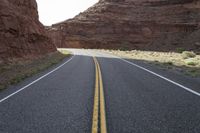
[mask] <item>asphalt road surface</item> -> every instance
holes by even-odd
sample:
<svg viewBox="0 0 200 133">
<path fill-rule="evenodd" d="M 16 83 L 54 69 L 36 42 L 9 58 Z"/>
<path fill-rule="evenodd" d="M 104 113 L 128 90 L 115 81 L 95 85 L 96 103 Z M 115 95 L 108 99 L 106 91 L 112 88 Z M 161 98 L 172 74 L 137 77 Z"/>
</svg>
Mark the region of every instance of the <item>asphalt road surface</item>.
<svg viewBox="0 0 200 133">
<path fill-rule="evenodd" d="M 145 64 L 139 61 L 121 59 L 117 57 L 108 54 L 90 50 L 70 49 L 75 55 L 66 59 L 61 63 L 22 82 L 15 86 L 12 86 L 0 93 L 0 133 L 92 133 L 98 132 L 105 133 L 193 133 L 200 133 L 200 80 L 181 75 L 182 74 L 175 74 L 165 70 L 157 68 L 152 65 Z"/>
</svg>

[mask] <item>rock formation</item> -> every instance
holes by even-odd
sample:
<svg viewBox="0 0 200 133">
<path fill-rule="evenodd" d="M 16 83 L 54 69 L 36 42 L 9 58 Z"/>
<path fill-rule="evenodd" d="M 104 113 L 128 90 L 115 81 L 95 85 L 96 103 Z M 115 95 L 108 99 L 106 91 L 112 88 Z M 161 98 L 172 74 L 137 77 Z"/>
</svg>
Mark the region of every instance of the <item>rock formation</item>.
<svg viewBox="0 0 200 133">
<path fill-rule="evenodd" d="M 10 58 L 16 58 L 20 57 L 31 56 L 30 57 L 48 53 L 56 50 L 50 38 L 48 38 L 44 26 L 40 23 L 38 19 L 37 4 L 35 0 L 1 0 L 0 5 L 0 60 L 6 60 Z"/>
<path fill-rule="evenodd" d="M 199 41 L 200 35 L 198 31 L 200 22 L 200 4 L 199 0 L 100 0 L 98 3 L 84 12 L 79 14 L 75 18 L 53 25 L 51 29 L 49 29 L 51 38 L 54 38 L 54 42 L 60 47 L 85 48 L 97 48 L 120 49 L 131 49 L 154 50 L 164 51 L 175 50 L 178 48 L 181 48 L 189 50 L 191 49 L 200 50 L 200 39 Z M 193 41 L 189 41 L 186 39 L 193 39 Z"/>
</svg>

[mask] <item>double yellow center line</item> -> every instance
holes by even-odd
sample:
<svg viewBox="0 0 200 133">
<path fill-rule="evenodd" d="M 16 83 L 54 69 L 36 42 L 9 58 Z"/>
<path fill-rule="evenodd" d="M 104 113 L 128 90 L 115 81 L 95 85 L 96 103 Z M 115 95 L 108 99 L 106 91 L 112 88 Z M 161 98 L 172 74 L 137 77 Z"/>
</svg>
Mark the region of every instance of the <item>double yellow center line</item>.
<svg viewBox="0 0 200 133">
<path fill-rule="evenodd" d="M 99 129 L 100 131 L 100 133 L 107 133 L 106 120 L 105 103 L 104 93 L 102 77 L 101 72 L 100 66 L 96 58 L 94 56 L 93 58 L 95 65 L 95 88 L 94 99 L 93 114 L 92 129 L 92 133 L 99 133 Z M 99 122 L 100 120 L 100 124 Z"/>
</svg>

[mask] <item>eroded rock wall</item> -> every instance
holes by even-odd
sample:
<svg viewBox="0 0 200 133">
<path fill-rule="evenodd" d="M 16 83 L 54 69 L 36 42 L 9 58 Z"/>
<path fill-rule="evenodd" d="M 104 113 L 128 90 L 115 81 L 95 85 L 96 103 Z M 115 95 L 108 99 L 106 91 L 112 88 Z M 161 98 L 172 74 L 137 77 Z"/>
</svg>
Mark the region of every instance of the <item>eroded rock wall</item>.
<svg viewBox="0 0 200 133">
<path fill-rule="evenodd" d="M 200 4 L 199 0 L 100 0 L 97 4 L 85 11 L 86 12 L 81 13 L 74 18 L 58 24 L 53 25 L 53 29 L 58 29 L 60 30 L 59 34 L 62 34 L 62 43 L 58 45 L 62 47 L 83 48 L 98 48 L 121 49 L 132 49 L 153 50 L 164 51 L 175 50 L 178 48 L 183 48 L 189 50 L 191 49 L 200 50 L 200 47 L 196 45 L 198 41 L 199 36 L 195 34 L 196 36 L 193 41 L 189 41 L 192 43 L 183 43 L 185 42 L 184 38 L 192 38 L 188 36 L 190 36 L 193 32 L 197 32 L 199 28 L 200 22 Z M 197 42 L 194 41 L 197 39 Z"/>
<path fill-rule="evenodd" d="M 10 58 L 15 58 L 31 56 L 35 56 L 48 53 L 56 50 L 54 45 L 49 37 L 47 37 L 47 34 L 44 27 L 39 21 L 38 19 L 37 4 L 35 0 L 1 0 L 0 5 L 0 60 L 6 60 Z"/>
</svg>

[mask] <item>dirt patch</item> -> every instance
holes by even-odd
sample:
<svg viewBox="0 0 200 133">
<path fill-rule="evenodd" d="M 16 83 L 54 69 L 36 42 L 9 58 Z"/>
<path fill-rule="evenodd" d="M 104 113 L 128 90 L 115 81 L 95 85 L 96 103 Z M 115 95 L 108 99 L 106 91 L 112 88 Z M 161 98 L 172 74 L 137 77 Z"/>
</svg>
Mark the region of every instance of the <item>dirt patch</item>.
<svg viewBox="0 0 200 133">
<path fill-rule="evenodd" d="M 50 67 L 51 66 L 56 64 L 63 60 L 66 57 L 70 55 L 70 53 L 65 51 L 64 54 L 62 51 L 62 53 L 57 51 L 57 52 L 52 53 L 32 59 L 24 59 L 26 58 L 20 59 L 12 59 L 7 62 L 8 63 L 0 64 L 0 90 L 5 89 L 7 86 L 15 84 L 21 81 L 26 78 L 31 76 L 37 73 Z"/>
</svg>

